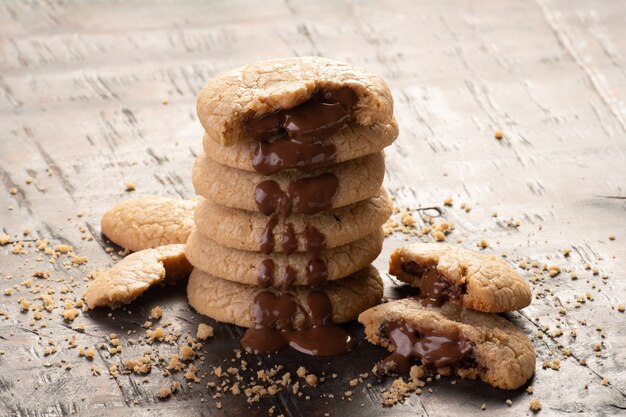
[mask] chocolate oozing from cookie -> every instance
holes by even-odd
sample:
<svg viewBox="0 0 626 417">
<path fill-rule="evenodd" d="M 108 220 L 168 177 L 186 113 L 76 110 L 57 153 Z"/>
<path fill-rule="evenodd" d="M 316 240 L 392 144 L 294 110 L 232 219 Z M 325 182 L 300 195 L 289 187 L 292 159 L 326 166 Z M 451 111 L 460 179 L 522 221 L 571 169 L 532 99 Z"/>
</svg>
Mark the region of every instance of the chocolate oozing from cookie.
<svg viewBox="0 0 626 417">
<path fill-rule="evenodd" d="M 270 217 L 263 232 L 260 244 L 260 251 L 266 254 L 274 252 L 275 243 L 274 230 L 277 224 L 279 215 L 286 218 L 291 214 L 293 207 L 300 213 L 311 215 L 331 208 L 338 188 L 338 181 L 335 175 L 327 173 L 314 177 L 302 178 L 291 183 L 288 187 L 287 192 L 282 191 L 279 185 L 273 180 L 264 181 L 258 184 L 255 190 L 255 199 L 257 206 L 262 213 Z M 308 284 L 320 289 L 326 284 L 328 276 L 327 265 L 321 257 L 321 253 L 325 248 L 325 236 L 313 226 L 308 226 L 303 233 L 306 252 L 310 254 L 311 258 L 306 270 Z M 280 243 L 281 251 L 287 255 L 293 253 L 297 248 L 297 237 L 291 223 L 286 223 Z M 266 271 L 266 259 L 259 267 L 259 284 L 267 286 L 268 275 Z M 294 280 L 298 273 L 293 268 L 281 281 L 282 287 Z"/>
<path fill-rule="evenodd" d="M 404 263 L 400 265 L 403 272 L 413 275 L 421 278 L 419 299 L 421 297 L 423 306 L 433 306 L 440 307 L 449 299 L 460 299 L 466 292 L 465 284 L 459 285 L 454 285 L 436 270 L 436 265 L 421 265 L 413 261 Z"/>
<path fill-rule="evenodd" d="M 419 359 L 422 365 L 433 368 L 438 368 L 457 364 L 461 365 L 469 360 L 471 363 L 472 344 L 461 335 L 458 330 L 446 332 L 435 332 L 430 329 L 422 328 L 418 329 L 401 320 L 393 320 L 383 324 L 382 332 L 395 348 L 394 352 L 377 364 L 376 369 L 385 373 L 389 371 L 408 372 L 414 359 Z"/>
<path fill-rule="evenodd" d="M 297 169 L 304 172 L 309 172 L 318 168 L 332 165 L 336 159 L 336 150 L 334 145 L 324 143 L 322 139 L 338 131 L 349 122 L 351 111 L 358 101 L 357 94 L 349 87 L 345 86 L 334 89 L 324 89 L 314 92 L 308 100 L 290 109 L 285 109 L 261 116 L 249 118 L 246 122 L 246 130 L 251 137 L 259 142 L 256 147 L 252 165 L 255 170 L 265 175 L 269 175 L 285 169 Z"/>
<path fill-rule="evenodd" d="M 309 327 L 294 329 L 293 324 L 293 318 L 298 310 L 304 312 L 304 308 L 300 307 L 291 293 L 285 293 L 278 295 L 269 291 L 261 291 L 255 298 L 252 313 L 255 318 L 255 325 L 247 330 L 241 340 L 242 345 L 246 351 L 256 354 L 263 354 L 276 352 L 289 346 L 305 354 L 316 356 L 332 356 L 344 354 L 352 350 L 356 345 L 356 341 L 347 331 L 332 323 L 332 305 L 326 293 L 319 291 L 311 291 L 307 296 L 307 303 L 311 314 L 308 321 Z"/>
<path fill-rule="evenodd" d="M 278 213 L 285 218 L 291 213 L 293 208 L 299 213 L 311 215 L 331 208 L 339 185 L 337 177 L 329 172 L 315 177 L 301 178 L 289 184 L 286 192 L 281 189 L 278 183 L 272 180 L 267 180 L 260 183 L 255 187 L 255 202 L 260 212 L 268 216 L 274 213 Z"/>
</svg>

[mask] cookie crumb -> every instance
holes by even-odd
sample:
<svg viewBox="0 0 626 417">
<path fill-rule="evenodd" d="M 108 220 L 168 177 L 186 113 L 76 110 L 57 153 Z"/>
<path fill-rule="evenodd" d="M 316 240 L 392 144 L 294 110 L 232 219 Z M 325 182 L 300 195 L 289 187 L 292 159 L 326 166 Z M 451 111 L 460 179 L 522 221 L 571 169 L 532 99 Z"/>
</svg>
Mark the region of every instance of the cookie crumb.
<svg viewBox="0 0 626 417">
<path fill-rule="evenodd" d="M 135 191 L 136 189 L 136 184 L 133 182 L 128 181 L 126 182 L 125 183 L 125 190 L 128 192 Z"/>
<path fill-rule="evenodd" d="M 196 337 L 199 339 L 204 340 L 208 338 L 213 337 L 214 333 L 214 329 L 210 326 L 203 323 L 201 323 L 198 325 Z"/>
<path fill-rule="evenodd" d="M 613 241 L 617 239 L 616 238 L 615 235 L 610 235 L 608 236 L 609 240 Z"/>
<path fill-rule="evenodd" d="M 496 130 L 494 133 L 494 135 L 495 139 L 500 140 L 503 138 L 503 132 L 500 130 Z"/>
<path fill-rule="evenodd" d="M 625 306 L 622 304 L 618 304 L 617 309 L 620 313 L 624 313 L 625 311 Z"/>
<path fill-rule="evenodd" d="M 479 241 L 478 245 L 480 249 L 485 249 L 490 246 L 489 245 L 488 241 L 484 239 L 483 239 Z"/>
<path fill-rule="evenodd" d="M 163 400 L 168 398 L 170 397 L 172 393 L 170 387 L 164 387 L 160 388 L 157 395 L 158 395 L 159 399 Z"/>
<path fill-rule="evenodd" d="M 7 245 L 10 241 L 10 236 L 6 234 L 0 234 L 0 246 L 2 246 Z"/>
<path fill-rule="evenodd" d="M 152 309 L 150 314 L 150 318 L 158 320 L 159 319 L 162 317 L 162 308 L 159 306 L 157 306 Z"/>
<path fill-rule="evenodd" d="M 513 403 L 511 399 L 508 399 L 504 402 L 508 405 L 507 406 L 511 407 Z"/>
<path fill-rule="evenodd" d="M 452 197 L 448 197 L 443 200 L 443 202 L 444 206 L 448 206 L 449 207 L 453 206 L 453 199 Z"/>
<path fill-rule="evenodd" d="M 536 413 L 537 412 L 541 410 L 542 408 L 541 402 L 537 399 L 535 398 L 531 400 L 529 406 L 532 411 Z"/>
</svg>

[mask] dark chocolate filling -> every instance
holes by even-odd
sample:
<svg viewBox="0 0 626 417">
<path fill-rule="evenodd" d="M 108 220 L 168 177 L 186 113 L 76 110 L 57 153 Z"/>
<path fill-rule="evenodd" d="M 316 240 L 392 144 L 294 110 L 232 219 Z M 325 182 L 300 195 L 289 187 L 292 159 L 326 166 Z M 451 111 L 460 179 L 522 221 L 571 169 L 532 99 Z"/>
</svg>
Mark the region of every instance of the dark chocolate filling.
<svg viewBox="0 0 626 417">
<path fill-rule="evenodd" d="M 309 327 L 294 330 L 293 319 L 298 310 L 304 311 L 297 303 L 294 296 L 288 292 L 278 295 L 269 291 L 261 291 L 255 298 L 252 310 L 255 320 L 255 325 L 247 330 L 241 340 L 242 345 L 246 351 L 256 354 L 262 354 L 275 352 L 289 346 L 303 353 L 315 356 L 332 356 L 344 354 L 352 350 L 356 345 L 356 341 L 347 331 L 332 323 L 332 305 L 327 295 L 320 291 L 311 291 L 307 296 L 307 304 L 310 311 Z"/>
<path fill-rule="evenodd" d="M 441 306 L 449 299 L 458 300 L 466 293 L 466 284 L 454 285 L 436 270 L 436 265 L 420 265 L 413 261 L 409 261 L 401 264 L 401 270 L 406 273 L 421 278 L 419 299 L 422 298 L 422 304 L 426 306 Z"/>
<path fill-rule="evenodd" d="M 334 89 L 324 89 L 315 91 L 308 100 L 290 109 L 285 109 L 264 115 L 251 117 L 246 120 L 245 127 L 249 135 L 258 142 L 253 159 L 253 168 L 264 175 L 269 175 L 285 169 L 296 169 L 306 172 L 334 164 L 336 159 L 336 150 L 334 145 L 324 143 L 322 139 L 338 131 L 346 125 L 351 117 L 351 112 L 358 100 L 356 93 L 349 87 L 344 86 Z"/>
<path fill-rule="evenodd" d="M 424 328 L 415 328 L 401 320 L 393 320 L 382 324 L 380 331 L 394 348 L 394 352 L 377 364 L 377 369 L 388 371 L 408 372 L 415 358 L 424 366 L 432 368 L 438 368 L 453 365 L 460 365 L 470 358 L 473 350 L 472 344 L 457 330 L 445 332 L 437 332 L 432 329 Z"/>
</svg>

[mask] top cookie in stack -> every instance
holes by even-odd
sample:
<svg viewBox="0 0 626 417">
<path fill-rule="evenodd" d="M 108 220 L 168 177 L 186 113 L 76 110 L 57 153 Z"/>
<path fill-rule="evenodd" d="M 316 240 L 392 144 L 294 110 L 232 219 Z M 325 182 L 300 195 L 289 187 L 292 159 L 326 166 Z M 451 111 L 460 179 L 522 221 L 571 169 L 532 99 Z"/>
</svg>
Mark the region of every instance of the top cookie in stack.
<svg viewBox="0 0 626 417">
<path fill-rule="evenodd" d="M 250 327 L 241 342 L 247 350 L 258 353 L 273 351 L 289 344 L 304 352 L 314 354 L 338 354 L 351 349 L 353 339 L 332 324 L 355 319 L 361 311 L 378 303 L 382 295 L 382 283 L 375 269 L 369 265 L 381 252 L 383 237 L 381 227 L 391 213 L 392 205 L 386 191 L 381 187 L 385 170 L 382 150 L 394 141 L 398 133 L 393 114 L 393 99 L 384 81 L 370 72 L 352 65 L 321 58 L 308 57 L 264 61 L 233 70 L 208 82 L 198 96 L 198 115 L 206 132 L 203 139 L 204 154 L 197 158 L 193 171 L 193 182 L 197 193 L 204 197 L 195 210 L 196 231 L 190 235 L 185 252 L 195 269 L 190 278 L 188 289 L 189 302 L 199 311 L 218 320 Z"/>
</svg>

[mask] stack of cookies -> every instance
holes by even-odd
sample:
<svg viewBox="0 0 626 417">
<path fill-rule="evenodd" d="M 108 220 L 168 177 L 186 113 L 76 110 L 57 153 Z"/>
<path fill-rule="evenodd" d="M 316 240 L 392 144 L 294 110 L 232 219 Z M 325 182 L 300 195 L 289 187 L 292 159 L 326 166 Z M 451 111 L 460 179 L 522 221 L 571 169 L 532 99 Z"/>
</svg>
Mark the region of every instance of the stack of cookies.
<svg viewBox="0 0 626 417">
<path fill-rule="evenodd" d="M 336 324 L 355 319 L 361 312 L 379 303 L 382 296 L 382 282 L 375 268 L 370 265 L 382 249 L 383 235 L 381 227 L 391 214 L 392 204 L 382 185 L 385 170 L 383 149 L 394 141 L 398 134 L 390 91 L 382 79 L 359 67 L 322 58 L 308 57 L 264 61 L 233 70 L 208 82 L 198 96 L 198 114 L 205 131 L 203 142 L 204 153 L 198 157 L 193 169 L 193 185 L 202 199 L 195 209 L 196 228 L 187 241 L 185 255 L 194 267 L 188 285 L 188 301 L 199 312 L 220 321 L 248 327 L 241 344 L 252 353 L 270 353 L 289 345 L 311 355 L 334 355 L 348 352 L 354 345 L 354 339 Z"/>
<path fill-rule="evenodd" d="M 420 289 L 419 296 L 394 301 L 371 308 L 360 315 L 359 320 L 365 327 L 366 336 L 371 342 L 387 348 L 393 353 L 376 365 L 375 373 L 406 372 L 417 360 L 421 367 L 412 370 L 411 375 L 421 375 L 427 367 L 443 375 L 457 374 L 463 378 L 480 379 L 498 388 L 515 389 L 523 385 L 534 373 L 536 356 L 533 345 L 521 329 L 496 314 L 522 309 L 530 304 L 532 296 L 528 283 L 507 264 L 497 258 L 449 245 L 418 243 L 399 248 L 392 253 L 389 272 L 400 280 Z"/>
</svg>

